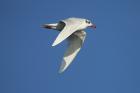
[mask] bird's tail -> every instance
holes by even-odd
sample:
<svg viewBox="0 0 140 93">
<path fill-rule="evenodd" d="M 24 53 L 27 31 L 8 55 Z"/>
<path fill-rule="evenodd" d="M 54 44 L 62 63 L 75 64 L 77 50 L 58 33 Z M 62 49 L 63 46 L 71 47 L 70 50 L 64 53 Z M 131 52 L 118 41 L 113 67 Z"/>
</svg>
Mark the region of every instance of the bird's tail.
<svg viewBox="0 0 140 93">
<path fill-rule="evenodd" d="M 46 24 L 42 25 L 43 28 L 52 29 L 56 30 L 58 23 L 54 23 L 52 24 Z"/>
</svg>

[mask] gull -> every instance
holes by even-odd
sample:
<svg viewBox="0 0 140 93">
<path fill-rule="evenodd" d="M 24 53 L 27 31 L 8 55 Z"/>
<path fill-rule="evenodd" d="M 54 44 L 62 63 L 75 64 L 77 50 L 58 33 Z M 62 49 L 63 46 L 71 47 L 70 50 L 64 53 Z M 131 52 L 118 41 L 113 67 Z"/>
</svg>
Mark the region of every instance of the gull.
<svg viewBox="0 0 140 93">
<path fill-rule="evenodd" d="M 59 73 L 61 73 L 65 71 L 72 62 L 80 50 L 84 42 L 86 36 L 86 32 L 83 30 L 87 28 L 87 27 L 91 27 L 95 29 L 96 27 L 96 25 L 92 23 L 91 22 L 90 20 L 82 18 L 78 18 L 73 17 L 69 18 L 62 20 L 57 23 L 48 24 L 44 24 L 43 27 L 44 28 L 56 30 L 60 32 L 55 40 L 52 45 L 52 46 L 56 46 L 57 45 L 66 39 L 67 39 L 68 43 L 68 47 L 64 55 L 63 60 L 60 67 Z"/>
</svg>

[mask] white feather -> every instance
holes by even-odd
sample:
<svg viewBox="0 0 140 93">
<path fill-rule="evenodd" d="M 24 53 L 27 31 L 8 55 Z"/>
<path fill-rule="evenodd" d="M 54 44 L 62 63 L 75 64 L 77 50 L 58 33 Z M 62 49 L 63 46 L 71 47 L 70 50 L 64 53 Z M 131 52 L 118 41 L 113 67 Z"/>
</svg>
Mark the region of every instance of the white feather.
<svg viewBox="0 0 140 93">
<path fill-rule="evenodd" d="M 66 24 L 65 26 L 61 32 L 59 34 L 52 45 L 53 46 L 54 46 L 60 43 L 67 38 L 72 34 L 78 30 L 81 30 L 86 26 L 82 26 L 86 24 L 83 23 L 85 23 L 85 19 L 77 18 L 69 18 L 65 20 L 61 20 Z"/>
<path fill-rule="evenodd" d="M 59 73 L 61 73 L 67 69 L 67 68 L 72 62 L 80 50 L 84 41 L 86 36 L 86 32 L 82 31 L 78 31 L 76 32 L 69 37 L 68 39 L 69 45 L 67 50 L 64 55 L 62 63 L 60 68 Z"/>
</svg>

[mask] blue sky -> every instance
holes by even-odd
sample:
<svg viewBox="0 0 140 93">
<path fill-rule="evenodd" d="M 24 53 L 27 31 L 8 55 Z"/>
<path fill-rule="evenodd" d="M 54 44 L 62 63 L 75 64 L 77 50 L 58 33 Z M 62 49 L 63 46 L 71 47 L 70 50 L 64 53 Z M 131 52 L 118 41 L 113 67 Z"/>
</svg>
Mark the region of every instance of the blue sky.
<svg viewBox="0 0 140 93">
<path fill-rule="evenodd" d="M 140 93 L 140 30 L 139 26 L 140 18 L 140 1 L 136 0 L 68 0 L 2 0 L 0 2 L 0 39 L 1 43 L 0 50 L 0 56 L 1 54 L 0 63 L 0 93 Z M 91 29 L 86 29 L 87 37 L 83 47 L 77 57 L 67 70 L 67 71 L 62 74 L 58 74 L 59 67 L 66 47 L 66 41 L 55 47 L 51 47 L 51 45 L 58 34 L 58 32 L 51 30 L 46 30 L 39 27 L 45 23 L 50 23 L 57 22 L 62 19 L 70 17 L 81 17 L 93 20 L 93 16 L 95 16 L 94 20 L 97 26 L 96 32 Z"/>
</svg>

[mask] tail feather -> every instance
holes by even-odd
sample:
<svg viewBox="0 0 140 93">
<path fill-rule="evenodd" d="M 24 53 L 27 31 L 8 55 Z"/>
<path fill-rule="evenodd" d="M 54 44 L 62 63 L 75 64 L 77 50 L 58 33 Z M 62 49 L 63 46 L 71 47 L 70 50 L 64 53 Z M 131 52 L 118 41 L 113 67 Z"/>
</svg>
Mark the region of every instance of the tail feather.
<svg viewBox="0 0 140 93">
<path fill-rule="evenodd" d="M 43 28 L 52 29 L 56 30 L 58 24 L 56 23 L 52 24 L 45 24 L 42 26 Z"/>
</svg>

